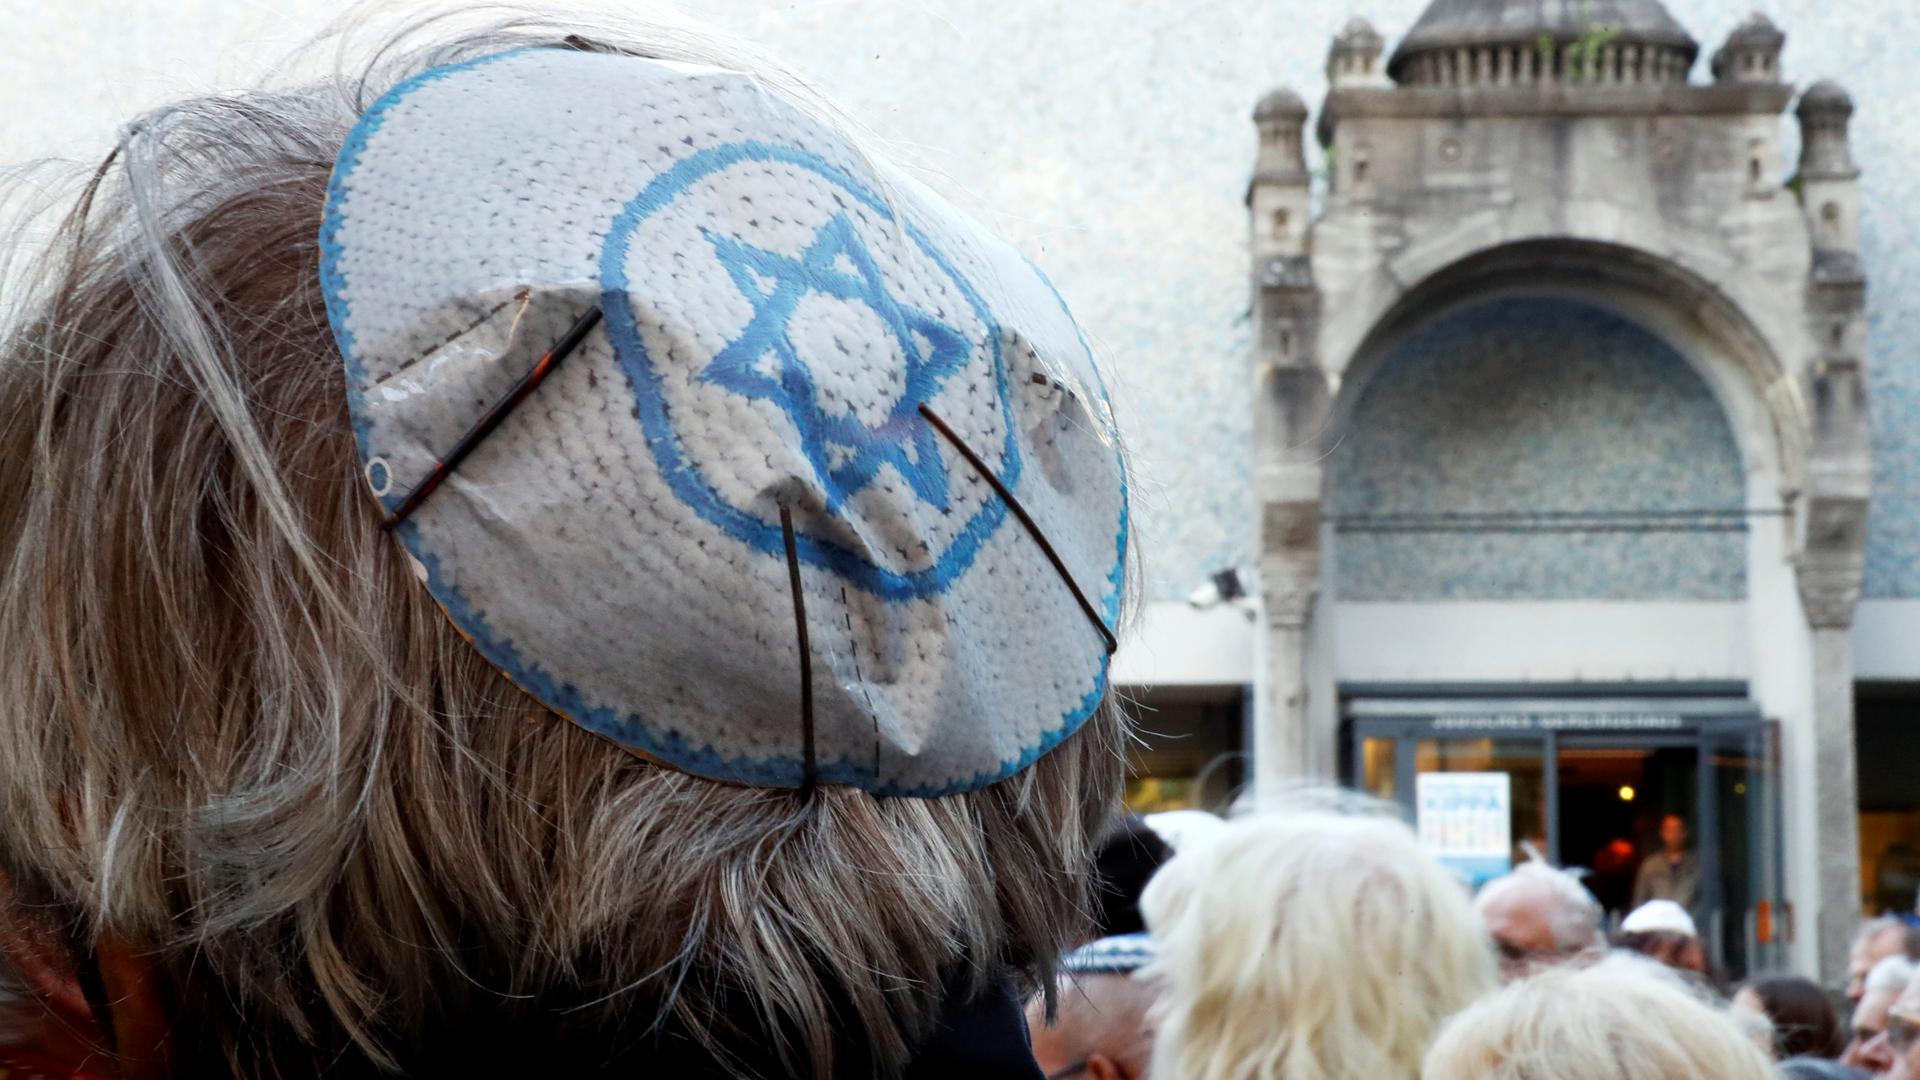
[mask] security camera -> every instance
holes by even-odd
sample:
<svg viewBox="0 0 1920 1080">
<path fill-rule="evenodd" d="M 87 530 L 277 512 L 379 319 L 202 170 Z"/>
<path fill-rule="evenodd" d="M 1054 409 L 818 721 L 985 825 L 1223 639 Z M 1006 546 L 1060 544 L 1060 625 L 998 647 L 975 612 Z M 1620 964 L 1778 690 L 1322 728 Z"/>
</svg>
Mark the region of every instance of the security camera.
<svg viewBox="0 0 1920 1080">
<path fill-rule="evenodd" d="M 1252 603 L 1247 583 L 1252 572 L 1232 567 L 1215 572 L 1188 595 L 1187 602 L 1197 610 L 1206 610 L 1224 603 L 1241 608 L 1251 614 Z"/>
</svg>

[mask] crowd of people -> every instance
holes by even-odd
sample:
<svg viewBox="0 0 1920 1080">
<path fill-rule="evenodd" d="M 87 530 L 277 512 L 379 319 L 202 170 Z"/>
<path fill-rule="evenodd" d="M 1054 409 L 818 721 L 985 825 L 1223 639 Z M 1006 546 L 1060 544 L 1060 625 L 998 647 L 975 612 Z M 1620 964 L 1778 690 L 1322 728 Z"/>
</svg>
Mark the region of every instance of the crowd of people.
<svg viewBox="0 0 1920 1080">
<path fill-rule="evenodd" d="M 1530 860 L 1472 890 L 1419 846 L 1412 832 L 1387 808 L 1349 802 L 1342 811 L 1295 807 L 1252 811 L 1201 831 L 1185 826 L 1180 845 L 1143 886 L 1138 859 L 1125 878 L 1103 879 L 1103 911 L 1129 907 L 1123 898 L 1138 888 L 1145 932 L 1125 923 L 1068 956 L 1051 1009 L 1043 996 L 1029 1002 L 1028 1020 L 1040 1065 L 1055 1077 L 1275 1080 L 1399 1076 L 1446 1080 L 1634 1080 L 1645 1077 L 1920 1079 L 1920 930 L 1896 916 L 1877 917 L 1862 925 L 1851 958 L 1847 1020 L 1818 983 L 1794 974 L 1759 974 L 1732 988 L 1718 978 L 1690 915 L 1672 899 L 1647 899 L 1609 936 L 1600 903 L 1573 873 Z M 1132 818 L 1106 844 L 1138 849 L 1143 822 Z"/>
</svg>

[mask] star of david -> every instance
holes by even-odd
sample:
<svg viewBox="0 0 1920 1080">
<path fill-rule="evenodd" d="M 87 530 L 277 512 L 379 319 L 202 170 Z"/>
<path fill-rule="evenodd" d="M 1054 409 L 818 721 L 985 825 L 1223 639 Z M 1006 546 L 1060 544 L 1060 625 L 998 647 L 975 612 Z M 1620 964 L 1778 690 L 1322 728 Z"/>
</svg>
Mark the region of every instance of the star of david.
<svg viewBox="0 0 1920 1080">
<path fill-rule="evenodd" d="M 801 436 L 802 447 L 826 493 L 830 512 L 874 480 L 883 465 L 892 464 L 919 498 L 944 512 L 949 502 L 947 469 L 938 451 L 935 433 L 917 411 L 973 351 L 968 337 L 931 315 L 895 300 L 848 217 L 841 213 L 821 227 L 798 258 L 702 230 L 735 285 L 753 306 L 753 316 L 741 333 L 715 356 L 699 376 L 749 398 L 768 401 L 786 412 Z M 801 301 L 812 292 L 863 305 L 875 312 L 905 358 L 904 389 L 879 426 L 871 426 L 847 409 L 825 407 L 814 375 L 792 342 L 787 326 Z"/>
</svg>

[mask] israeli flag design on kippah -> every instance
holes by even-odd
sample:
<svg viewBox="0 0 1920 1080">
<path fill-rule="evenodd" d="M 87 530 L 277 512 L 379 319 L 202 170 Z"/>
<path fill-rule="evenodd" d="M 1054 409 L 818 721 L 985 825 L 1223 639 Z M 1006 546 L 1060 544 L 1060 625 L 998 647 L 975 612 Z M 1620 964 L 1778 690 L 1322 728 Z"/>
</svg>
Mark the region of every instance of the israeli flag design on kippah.
<svg viewBox="0 0 1920 1080">
<path fill-rule="evenodd" d="M 1106 693 L 1106 642 L 1038 545 L 983 476 L 920 415 L 923 404 L 945 421 L 1025 507 L 1109 629 L 1119 618 L 1129 514 L 1124 477 L 1105 392 L 1084 339 L 1050 283 L 1020 254 L 917 183 L 857 150 L 845 135 L 741 72 L 558 49 L 530 49 L 432 70 L 389 91 L 357 123 L 335 167 L 323 225 L 323 281 L 369 487 L 390 513 L 580 315 L 600 305 L 605 319 L 397 530 L 436 599 L 488 659 L 547 707 L 622 745 L 702 777 L 784 788 L 805 783 L 800 648 L 780 508 L 791 510 L 810 647 L 817 779 L 879 793 L 929 796 L 979 788 L 1020 771 L 1076 730 Z"/>
</svg>

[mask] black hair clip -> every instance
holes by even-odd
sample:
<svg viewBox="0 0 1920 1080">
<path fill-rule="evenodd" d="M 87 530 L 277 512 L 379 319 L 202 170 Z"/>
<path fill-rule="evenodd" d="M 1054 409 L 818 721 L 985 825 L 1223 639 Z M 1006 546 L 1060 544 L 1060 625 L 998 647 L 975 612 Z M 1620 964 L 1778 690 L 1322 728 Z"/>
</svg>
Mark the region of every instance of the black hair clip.
<svg viewBox="0 0 1920 1080">
<path fill-rule="evenodd" d="M 1104 622 L 1089 599 L 1069 572 L 1061 558 L 1025 508 L 999 478 L 959 435 L 923 402 L 918 411 L 941 435 L 945 437 L 993 489 L 1028 532 L 1070 591 L 1089 620 L 1102 636 L 1108 656 L 1117 651 L 1117 640 L 1113 631 Z"/>
<path fill-rule="evenodd" d="M 599 323 L 604 315 L 597 305 L 584 312 L 513 386 L 466 431 L 447 454 L 437 462 L 429 473 L 382 522 L 381 528 L 391 531 L 421 505 L 481 442 L 570 354 Z"/>
</svg>

